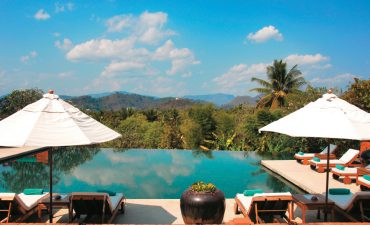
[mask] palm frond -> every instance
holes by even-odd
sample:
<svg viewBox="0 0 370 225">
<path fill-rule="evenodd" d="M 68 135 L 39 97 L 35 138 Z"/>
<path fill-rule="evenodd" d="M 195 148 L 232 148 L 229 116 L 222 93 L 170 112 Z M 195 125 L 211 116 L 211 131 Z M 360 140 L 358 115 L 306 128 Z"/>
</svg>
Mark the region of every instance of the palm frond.
<svg viewBox="0 0 370 225">
<path fill-rule="evenodd" d="M 259 78 L 253 77 L 251 79 L 252 82 L 256 82 L 260 84 L 262 86 L 267 88 L 271 88 L 271 83 L 269 83 L 269 82 Z"/>
</svg>

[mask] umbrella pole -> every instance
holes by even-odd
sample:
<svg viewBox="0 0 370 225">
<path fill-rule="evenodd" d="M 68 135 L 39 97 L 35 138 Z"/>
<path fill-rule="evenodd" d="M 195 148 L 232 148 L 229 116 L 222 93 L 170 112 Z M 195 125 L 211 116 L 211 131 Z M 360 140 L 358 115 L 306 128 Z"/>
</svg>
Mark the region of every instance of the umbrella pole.
<svg viewBox="0 0 370 225">
<path fill-rule="evenodd" d="M 327 157 L 326 174 L 326 183 L 325 200 L 324 217 L 324 221 L 327 222 L 328 204 L 328 197 L 329 181 L 329 167 L 330 151 L 330 143 L 328 146 L 327 153 Z"/>
<path fill-rule="evenodd" d="M 53 183 L 52 185 L 53 168 L 52 149 L 51 147 L 48 151 L 49 169 L 50 169 L 49 174 L 49 183 L 50 193 L 49 191 L 50 197 L 49 214 L 49 223 L 53 223 L 53 188 L 52 190 Z"/>
</svg>

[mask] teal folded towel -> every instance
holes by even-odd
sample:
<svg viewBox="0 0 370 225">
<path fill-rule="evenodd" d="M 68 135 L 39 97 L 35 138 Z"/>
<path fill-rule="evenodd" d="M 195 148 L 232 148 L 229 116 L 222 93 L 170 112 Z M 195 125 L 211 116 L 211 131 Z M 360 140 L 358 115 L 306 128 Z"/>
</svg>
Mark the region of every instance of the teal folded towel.
<svg viewBox="0 0 370 225">
<path fill-rule="evenodd" d="M 314 157 L 313 160 L 313 161 L 318 162 L 320 162 L 320 159 L 318 157 Z"/>
<path fill-rule="evenodd" d="M 254 196 L 254 194 L 260 193 L 264 193 L 263 190 L 259 189 L 256 189 L 252 190 L 246 190 L 242 193 L 246 196 Z"/>
<path fill-rule="evenodd" d="M 366 180 L 370 181 L 370 175 L 365 175 L 362 177 Z"/>
<path fill-rule="evenodd" d="M 303 156 L 304 154 L 304 152 L 301 152 L 301 151 L 296 154 L 301 155 Z"/>
<path fill-rule="evenodd" d="M 110 196 L 116 196 L 116 192 L 111 191 L 107 190 L 97 190 L 97 192 L 102 193 L 106 193 Z"/>
<path fill-rule="evenodd" d="M 329 194 L 334 195 L 348 195 L 350 194 L 350 190 L 346 188 L 330 188 L 329 190 Z"/>
<path fill-rule="evenodd" d="M 344 170 L 343 171 L 345 170 L 345 166 L 340 165 L 336 165 L 335 167 L 340 170 Z"/>
<path fill-rule="evenodd" d="M 39 195 L 43 194 L 44 190 L 43 192 L 43 189 L 24 189 L 23 192 L 25 195 Z"/>
</svg>

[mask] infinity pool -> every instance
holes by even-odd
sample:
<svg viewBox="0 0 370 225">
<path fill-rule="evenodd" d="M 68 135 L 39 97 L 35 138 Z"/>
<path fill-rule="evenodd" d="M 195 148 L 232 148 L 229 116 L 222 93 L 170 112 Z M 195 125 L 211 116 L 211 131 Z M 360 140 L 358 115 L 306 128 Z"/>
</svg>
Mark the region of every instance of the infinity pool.
<svg viewBox="0 0 370 225">
<path fill-rule="evenodd" d="M 99 148 L 69 148 L 54 151 L 53 157 L 54 165 L 54 192 L 67 193 L 77 191 L 94 191 L 102 189 L 125 193 L 127 198 L 180 198 L 182 192 L 190 185 L 196 181 L 200 180 L 213 183 L 224 192 L 227 198 L 235 197 L 236 193 L 241 192 L 245 189 L 262 189 L 267 192 L 273 192 L 290 191 L 294 193 L 301 192 L 289 184 L 285 183 L 263 169 L 259 161 L 264 158 L 271 158 L 271 156 L 260 156 L 252 152 L 212 151 L 207 152 L 191 150 L 158 150 L 128 149 L 130 150 Z M 25 188 L 48 188 L 49 176 L 48 177 L 47 151 L 40 154 L 23 158 L 5 163 L 0 166 L 0 191 L 20 192 Z"/>
</svg>

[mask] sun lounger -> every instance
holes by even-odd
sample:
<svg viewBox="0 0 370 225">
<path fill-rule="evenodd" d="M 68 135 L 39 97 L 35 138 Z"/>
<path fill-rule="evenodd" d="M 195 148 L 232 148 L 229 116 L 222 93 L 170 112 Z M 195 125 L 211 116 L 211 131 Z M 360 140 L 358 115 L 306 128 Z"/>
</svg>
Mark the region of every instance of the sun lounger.
<svg viewBox="0 0 370 225">
<path fill-rule="evenodd" d="M 13 220 L 13 216 L 15 222 L 22 222 L 33 214 L 37 212 L 38 202 L 43 199 L 48 197 L 49 195 L 50 194 L 46 193 L 35 195 L 27 195 L 23 193 L 19 194 L 11 193 L 0 193 L 0 199 L 4 199 L 2 200 L 8 199 L 12 197 L 13 200 L 9 203 L 11 204 L 9 209 L 8 214 L 6 221 L 9 221 L 9 218 Z"/>
<path fill-rule="evenodd" d="M 309 160 L 314 159 L 312 158 L 317 157 L 321 159 L 326 159 L 327 155 L 328 147 L 326 147 L 322 152 L 318 153 L 302 153 L 304 154 L 296 153 L 294 156 L 294 157 L 297 161 L 298 162 L 304 164 L 302 165 L 307 165 L 309 164 Z M 336 145 L 330 144 L 330 152 L 329 158 L 331 159 L 335 159 L 335 155 L 333 153 L 336 151 L 337 147 Z"/>
<path fill-rule="evenodd" d="M 333 178 L 337 180 L 340 180 L 340 178 L 344 178 L 342 180 L 344 184 L 351 184 L 352 182 L 352 180 L 358 180 L 356 179 L 360 176 L 358 170 L 361 167 L 345 167 L 344 170 L 343 170 L 336 168 L 332 168 L 332 170 L 331 170 Z M 370 165 L 366 166 L 368 167 L 365 167 L 369 172 L 370 175 Z"/>
<path fill-rule="evenodd" d="M 235 198 L 235 213 L 239 213 L 239 211 L 247 218 L 255 223 L 263 223 L 274 222 L 276 216 L 284 218 L 289 222 L 292 218 L 292 201 L 293 201 L 291 193 L 288 192 L 284 193 L 265 193 L 255 194 L 252 196 L 246 196 L 243 194 L 237 194 Z M 286 212 L 288 212 L 288 217 L 286 216 Z"/>
<path fill-rule="evenodd" d="M 329 168 L 335 167 L 336 165 L 340 165 L 348 167 L 349 166 L 354 166 L 351 164 L 355 161 L 359 154 L 359 152 L 358 150 L 350 149 L 339 159 L 330 159 L 329 162 Z M 316 171 L 321 173 L 324 172 L 327 165 L 327 160 L 321 160 L 318 162 L 313 159 L 314 160 L 309 160 L 310 165 L 313 170 L 318 170 Z"/>
<path fill-rule="evenodd" d="M 106 223 L 110 223 L 114 220 L 117 215 L 119 208 L 123 214 L 124 210 L 125 199 L 122 193 L 118 193 L 114 196 L 110 196 L 106 193 L 88 192 L 82 193 L 72 193 L 71 195 L 70 212 L 75 212 L 75 217 L 79 218 L 81 214 L 89 216 L 96 215 L 101 216 L 101 223 L 105 223 L 105 218 L 108 218 Z M 72 222 L 75 218 L 70 218 Z"/>
<path fill-rule="evenodd" d="M 360 218 L 360 216 L 362 221 L 368 220 L 370 218 L 366 218 L 366 215 L 370 215 L 368 210 L 370 210 L 370 192 L 361 192 L 353 193 L 351 192 L 350 194 L 346 195 L 335 195 L 329 194 L 328 197 L 331 200 L 335 203 L 335 211 L 340 213 L 351 221 L 358 222 Z M 355 215 L 352 214 L 355 213 Z M 359 213 L 360 215 L 357 214 Z"/>
<path fill-rule="evenodd" d="M 356 182 L 357 185 L 360 185 L 361 190 L 365 191 L 369 191 L 370 193 L 370 183 L 369 179 L 366 179 L 365 176 L 369 176 L 370 174 L 370 169 L 366 168 L 362 168 L 358 169 L 357 173 Z"/>
</svg>

